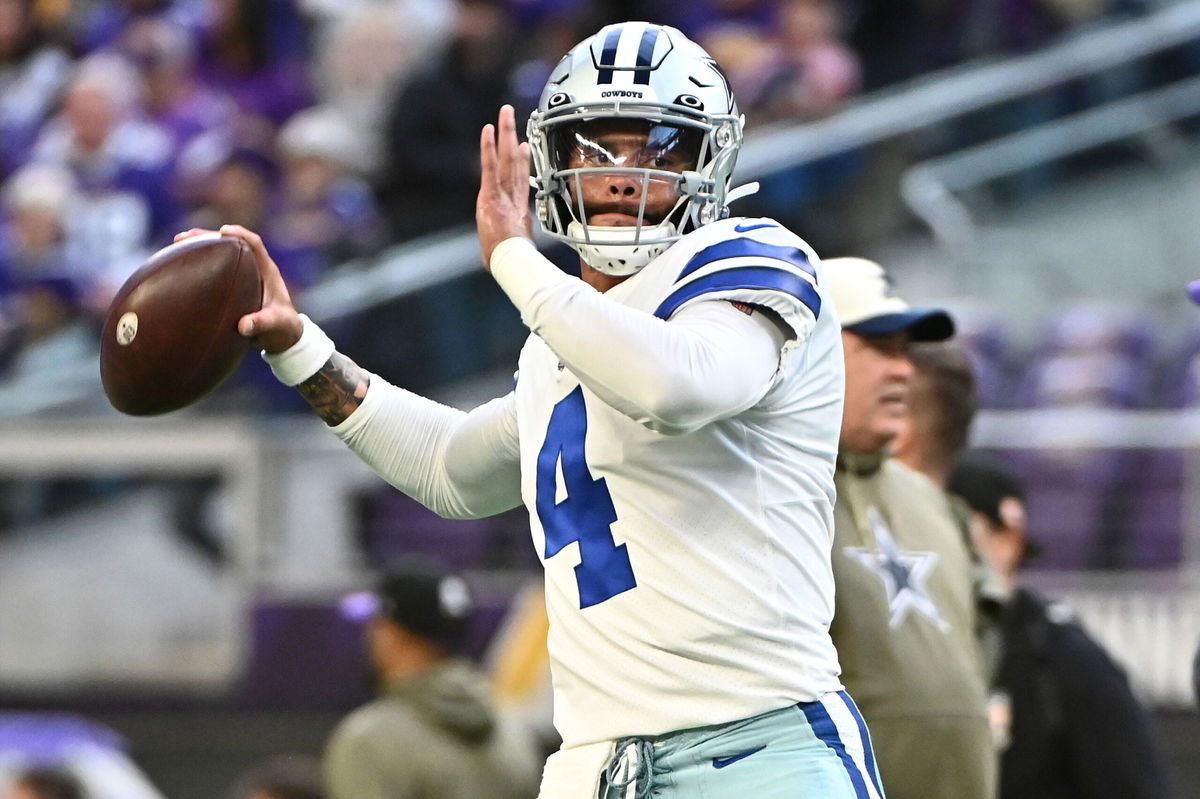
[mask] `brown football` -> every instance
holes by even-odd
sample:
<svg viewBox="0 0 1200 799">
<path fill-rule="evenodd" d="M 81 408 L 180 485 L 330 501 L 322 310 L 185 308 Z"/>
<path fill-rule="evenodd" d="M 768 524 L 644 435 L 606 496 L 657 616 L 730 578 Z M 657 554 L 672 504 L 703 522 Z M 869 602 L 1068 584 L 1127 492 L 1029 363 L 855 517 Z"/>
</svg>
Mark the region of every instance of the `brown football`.
<svg viewBox="0 0 1200 799">
<path fill-rule="evenodd" d="M 253 255 L 242 239 L 214 235 L 198 236 L 159 250 L 125 282 L 111 303 L 101 335 L 100 362 L 102 383 L 108 399 L 116 409 L 130 415 L 157 415 L 189 406 L 216 388 L 237 368 L 249 350 L 251 342 L 236 331 L 239 318 L 261 308 L 262 286 Z"/>
</svg>

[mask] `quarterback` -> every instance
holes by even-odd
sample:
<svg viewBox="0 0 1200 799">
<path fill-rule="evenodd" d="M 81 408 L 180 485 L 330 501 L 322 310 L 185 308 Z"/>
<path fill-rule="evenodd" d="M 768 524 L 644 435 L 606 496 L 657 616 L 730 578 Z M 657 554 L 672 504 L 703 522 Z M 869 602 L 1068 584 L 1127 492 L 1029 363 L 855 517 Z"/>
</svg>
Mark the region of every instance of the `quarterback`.
<svg viewBox="0 0 1200 799">
<path fill-rule="evenodd" d="M 564 742 L 543 769 L 543 799 L 650 796 L 883 798 L 866 728 L 842 686 L 831 638 L 833 481 L 844 381 L 840 328 L 827 297 L 820 261 L 806 243 L 771 219 L 730 217 L 731 175 L 742 138 L 742 119 L 722 72 L 704 51 L 673 28 L 631 21 L 606 27 L 574 48 L 554 69 L 520 144 L 511 106 L 480 135 L 482 178 L 476 213 L 483 262 L 530 327 L 512 392 L 467 412 L 439 405 L 374 377 L 341 354 L 315 324 L 297 312 L 260 238 L 239 227 L 221 229 L 250 243 L 265 281 L 264 308 L 241 320 L 240 331 L 257 342 L 279 379 L 298 388 L 338 436 L 385 479 L 443 516 L 474 519 L 525 503 L 545 574 L 556 726 Z M 581 280 L 556 269 L 531 243 L 530 175 L 532 160 L 535 215 L 546 233 L 574 247 L 581 259 Z"/>
</svg>

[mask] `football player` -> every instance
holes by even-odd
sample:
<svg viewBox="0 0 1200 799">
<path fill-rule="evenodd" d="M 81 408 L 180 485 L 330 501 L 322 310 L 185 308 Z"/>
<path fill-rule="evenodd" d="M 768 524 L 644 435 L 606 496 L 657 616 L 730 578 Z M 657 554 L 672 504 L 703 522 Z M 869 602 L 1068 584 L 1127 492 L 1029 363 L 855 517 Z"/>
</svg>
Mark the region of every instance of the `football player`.
<svg viewBox="0 0 1200 799">
<path fill-rule="evenodd" d="M 553 71 L 520 145 L 511 106 L 482 131 L 477 223 L 484 263 L 530 327 L 512 392 L 466 413 L 440 405 L 375 378 L 341 354 L 315 324 L 297 313 L 260 239 L 239 227 L 222 228 L 252 245 L 265 280 L 264 308 L 241 321 L 281 380 L 297 387 L 342 440 L 393 485 L 446 517 L 482 517 L 525 503 L 545 573 L 556 726 L 564 742 L 543 769 L 542 797 L 882 797 L 865 726 L 838 679 L 839 665 L 828 631 L 834 606 L 830 557 L 834 472 L 844 380 L 839 324 L 828 302 L 818 258 L 806 243 L 771 219 L 730 217 L 731 177 L 744 125 L 722 71 L 704 51 L 673 28 L 631 21 L 606 27 L 574 48 Z M 582 280 L 560 271 L 530 242 L 529 163 L 533 158 L 536 215 L 544 230 L 580 253 Z"/>
</svg>

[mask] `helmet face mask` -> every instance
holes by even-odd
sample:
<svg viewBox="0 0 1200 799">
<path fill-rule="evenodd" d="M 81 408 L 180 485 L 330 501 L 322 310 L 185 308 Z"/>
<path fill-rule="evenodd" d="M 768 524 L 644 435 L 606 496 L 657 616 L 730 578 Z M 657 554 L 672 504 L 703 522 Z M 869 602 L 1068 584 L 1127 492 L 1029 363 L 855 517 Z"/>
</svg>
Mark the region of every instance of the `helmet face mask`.
<svg viewBox="0 0 1200 799">
<path fill-rule="evenodd" d="M 572 50 L 555 69 L 527 128 L 534 160 L 537 216 L 545 232 L 573 246 L 588 265 L 606 274 L 627 275 L 637 271 L 688 231 L 728 215 L 725 198 L 742 136 L 742 120 L 722 72 L 702 49 L 673 28 L 642 23 L 626 23 L 607 27 Z"/>
</svg>

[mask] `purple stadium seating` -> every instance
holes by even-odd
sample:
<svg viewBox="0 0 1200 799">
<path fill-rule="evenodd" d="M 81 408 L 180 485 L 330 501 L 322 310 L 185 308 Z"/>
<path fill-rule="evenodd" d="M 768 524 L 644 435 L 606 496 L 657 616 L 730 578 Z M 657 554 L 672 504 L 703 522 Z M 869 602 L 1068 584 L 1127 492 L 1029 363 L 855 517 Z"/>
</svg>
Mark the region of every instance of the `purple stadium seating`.
<svg viewBox="0 0 1200 799">
<path fill-rule="evenodd" d="M 1126 500 L 1122 487 L 1128 468 L 1128 453 L 1116 451 L 1040 451 L 1018 450 L 1005 453 L 1005 458 L 1021 477 L 1026 489 L 1029 532 L 1042 546 L 1043 554 L 1029 565 L 1036 569 L 1072 569 L 1105 568 L 1115 566 L 1114 542 L 1120 542 L 1121 530 L 1113 527 L 1126 515 L 1123 506 Z"/>
<path fill-rule="evenodd" d="M 292 598 L 259 598 L 252 611 L 250 655 L 237 691 L 236 703 L 241 706 L 258 710 L 301 712 L 341 712 L 368 700 L 373 692 L 363 638 L 363 622 L 346 618 L 341 609 L 341 596 L 318 600 L 303 600 Z M 476 586 L 476 615 L 463 641 L 461 654 L 479 662 L 508 611 L 513 596 L 511 591 Z"/>
<path fill-rule="evenodd" d="M 1183 555 L 1185 490 L 1186 486 L 1186 454 L 1179 450 L 1155 450 L 1136 453 L 1133 457 L 1133 469 L 1129 483 L 1132 495 L 1128 518 L 1128 533 L 1125 566 L 1135 569 L 1166 569 L 1179 567 Z"/>
<path fill-rule="evenodd" d="M 485 565 L 495 525 L 490 519 L 452 520 L 444 519 L 398 491 L 385 487 L 363 496 L 361 510 L 362 528 L 361 533 L 364 552 L 370 565 L 381 566 L 403 554 L 422 554 L 437 558 L 447 566 L 456 569 L 480 568 Z"/>
</svg>

